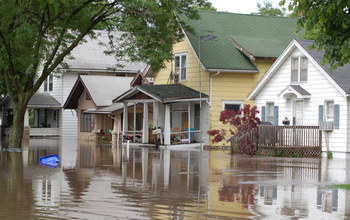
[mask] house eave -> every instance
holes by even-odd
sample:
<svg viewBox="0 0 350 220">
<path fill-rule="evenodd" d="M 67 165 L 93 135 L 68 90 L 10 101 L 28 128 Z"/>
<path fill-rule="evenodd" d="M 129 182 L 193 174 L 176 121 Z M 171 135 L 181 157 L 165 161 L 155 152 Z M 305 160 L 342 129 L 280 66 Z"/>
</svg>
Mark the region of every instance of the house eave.
<svg viewBox="0 0 350 220">
<path fill-rule="evenodd" d="M 209 68 L 208 71 L 211 72 L 224 72 L 239 73 L 257 73 L 260 71 L 258 70 L 248 70 L 232 69 L 227 69 L 213 68 Z"/>
</svg>

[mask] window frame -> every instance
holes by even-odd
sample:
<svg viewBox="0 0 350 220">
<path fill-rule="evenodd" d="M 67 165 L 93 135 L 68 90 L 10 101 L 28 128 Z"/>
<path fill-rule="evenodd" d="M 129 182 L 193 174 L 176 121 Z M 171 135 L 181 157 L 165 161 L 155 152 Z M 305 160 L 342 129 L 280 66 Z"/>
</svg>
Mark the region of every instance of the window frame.
<svg viewBox="0 0 350 220">
<path fill-rule="evenodd" d="M 241 101 L 225 100 L 223 101 L 222 102 L 222 109 L 225 110 L 225 108 L 226 104 L 231 105 L 240 105 L 240 109 L 239 107 L 240 111 L 243 107 L 243 103 L 245 102 Z"/>
<path fill-rule="evenodd" d="M 80 132 L 92 132 L 94 130 L 95 124 L 95 119 L 94 114 L 83 113 L 83 109 L 80 114 Z M 84 116 L 88 116 L 90 117 L 90 121 L 84 120 L 87 118 Z"/>
<path fill-rule="evenodd" d="M 49 92 L 53 91 L 53 74 L 49 74 L 49 76 L 45 79 L 44 84 L 44 89 L 43 87 L 44 92 Z"/>
<path fill-rule="evenodd" d="M 324 103 L 324 121 L 326 121 L 333 122 L 334 120 L 334 104 L 335 106 L 334 100 L 325 100 Z M 331 103 L 332 103 L 333 107 L 332 106 L 331 117 L 329 117 L 328 110 L 328 104 Z"/>
<path fill-rule="evenodd" d="M 308 67 L 309 61 L 307 57 L 305 56 L 293 56 L 295 57 L 291 57 L 290 79 L 290 83 L 293 84 L 303 83 L 308 82 Z M 305 80 L 301 80 L 301 76 L 302 70 L 307 70 L 306 71 L 306 78 Z M 297 70 L 297 80 L 295 81 L 292 80 L 293 72 L 293 71 Z M 306 68 L 304 68 L 302 69 L 302 60 L 305 59 L 306 59 L 307 63 Z M 295 69 L 293 69 L 293 60 L 297 60 L 296 59 L 298 60 L 297 64 L 297 68 Z"/>
<path fill-rule="evenodd" d="M 177 53 L 175 54 L 174 55 L 174 59 L 173 72 L 176 73 L 176 69 L 177 69 L 175 60 L 176 60 L 177 57 L 179 57 L 179 61 L 178 80 L 181 81 L 185 81 L 187 80 L 188 68 L 188 57 L 187 53 Z M 183 68 L 182 65 L 182 57 L 186 57 L 185 65 Z M 185 70 L 185 76 L 186 77 L 182 78 L 182 68 L 186 69 Z"/>
</svg>

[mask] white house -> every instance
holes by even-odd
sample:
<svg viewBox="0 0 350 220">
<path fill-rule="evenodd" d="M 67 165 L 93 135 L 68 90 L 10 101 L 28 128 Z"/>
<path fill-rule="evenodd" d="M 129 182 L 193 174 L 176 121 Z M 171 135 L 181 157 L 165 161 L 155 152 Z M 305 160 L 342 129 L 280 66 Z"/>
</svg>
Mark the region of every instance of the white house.
<svg viewBox="0 0 350 220">
<path fill-rule="evenodd" d="M 109 41 L 108 33 L 104 31 L 95 31 L 96 38 L 86 37 L 84 42 L 76 47 L 69 56 L 72 58 L 67 58 L 64 62 L 68 65 L 62 65 L 56 72 L 51 74 L 42 85 L 37 92 L 29 102 L 25 122 L 25 126 L 30 126 L 29 133 L 30 136 L 56 136 L 75 137 L 78 131 L 77 122 L 77 113 L 73 110 L 64 110 L 63 106 L 73 87 L 79 75 L 125 76 L 134 77 L 138 71 L 143 71 L 146 66 L 144 63 L 135 63 L 125 60 L 121 60 L 104 52 L 108 50 L 107 46 Z M 0 102 L 0 107 L 4 109 L 11 109 L 9 101 Z M 119 32 L 115 32 L 114 35 L 119 35 Z M 102 89 L 104 85 L 100 85 Z"/>
<path fill-rule="evenodd" d="M 350 113 L 350 64 L 331 70 L 330 65 L 322 65 L 323 52 L 308 49 L 313 42 L 305 40 L 298 40 L 294 39 L 248 95 L 248 99 L 255 100 L 259 110 L 262 121 L 268 121 L 275 125 L 286 125 L 284 124 L 307 126 L 319 126 L 322 131 L 322 151 L 331 150 L 335 156 L 345 155 L 344 152 L 350 152 L 350 125 L 349 121 Z"/>
</svg>

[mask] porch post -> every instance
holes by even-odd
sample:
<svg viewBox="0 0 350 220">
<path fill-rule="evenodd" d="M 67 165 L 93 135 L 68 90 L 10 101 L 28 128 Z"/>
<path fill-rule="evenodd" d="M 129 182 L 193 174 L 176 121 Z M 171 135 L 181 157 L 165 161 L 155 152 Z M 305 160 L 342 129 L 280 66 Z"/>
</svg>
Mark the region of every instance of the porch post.
<svg viewBox="0 0 350 220">
<path fill-rule="evenodd" d="M 168 105 L 165 105 L 165 112 L 164 129 L 164 145 L 170 145 L 171 141 L 171 133 L 170 116 L 170 104 L 166 104 Z"/>
<path fill-rule="evenodd" d="M 158 126 L 158 117 L 159 111 L 158 106 L 158 102 L 153 102 L 153 128 L 158 128 L 159 124 Z"/>
<path fill-rule="evenodd" d="M 142 143 L 148 143 L 149 141 L 149 134 L 148 130 L 149 132 L 148 123 L 148 104 L 149 103 L 145 102 L 143 108 L 143 122 L 142 139 Z"/>
<path fill-rule="evenodd" d="M 124 102 L 123 113 L 123 133 L 122 131 L 123 136 L 126 135 L 127 135 L 128 127 L 128 107 L 126 102 Z"/>
<path fill-rule="evenodd" d="M 191 124 L 191 104 L 189 101 L 188 106 L 188 142 L 191 143 L 191 130 L 190 132 Z"/>
<path fill-rule="evenodd" d="M 115 117 L 113 119 L 113 124 L 112 139 L 112 147 L 115 147 L 117 143 L 118 127 L 117 129 L 118 125 L 118 123 L 119 119 L 118 121 L 116 114 Z"/>
<path fill-rule="evenodd" d="M 136 128 L 136 112 L 137 108 L 135 107 L 137 107 L 137 103 L 134 103 L 133 114 L 133 140 L 135 143 L 135 139 L 136 133 L 135 134 Z"/>
</svg>

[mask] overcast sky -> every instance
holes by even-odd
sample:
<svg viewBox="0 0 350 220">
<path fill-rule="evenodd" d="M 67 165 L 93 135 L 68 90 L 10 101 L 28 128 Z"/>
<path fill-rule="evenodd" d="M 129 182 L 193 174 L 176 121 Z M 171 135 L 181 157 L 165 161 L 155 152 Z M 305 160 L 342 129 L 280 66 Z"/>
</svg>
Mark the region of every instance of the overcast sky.
<svg viewBox="0 0 350 220">
<path fill-rule="evenodd" d="M 270 2 L 272 3 L 274 7 L 278 7 L 278 2 L 279 4 L 280 0 L 208 0 L 212 2 L 213 6 L 219 10 L 217 11 L 226 11 L 230 12 L 239 13 L 249 14 L 252 12 L 256 12 L 258 11 L 257 4 L 258 2 L 262 4 L 264 1 L 266 2 Z"/>
</svg>

